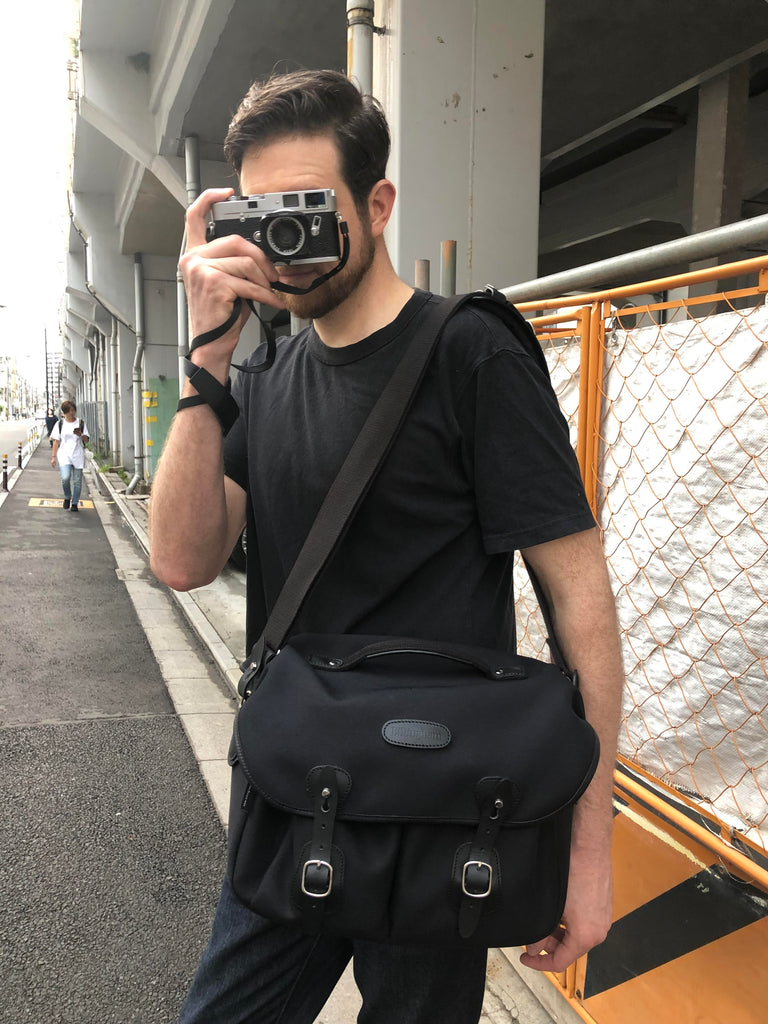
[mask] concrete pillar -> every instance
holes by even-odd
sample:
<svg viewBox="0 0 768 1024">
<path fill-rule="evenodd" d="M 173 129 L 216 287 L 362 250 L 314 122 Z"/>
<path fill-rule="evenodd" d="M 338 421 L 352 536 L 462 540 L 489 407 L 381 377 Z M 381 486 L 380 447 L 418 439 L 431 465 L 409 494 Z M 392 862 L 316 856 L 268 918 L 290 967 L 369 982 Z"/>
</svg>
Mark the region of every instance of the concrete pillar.
<svg viewBox="0 0 768 1024">
<path fill-rule="evenodd" d="M 748 100 L 749 96 L 749 65 L 745 63 L 702 84 L 699 89 L 691 226 L 693 234 L 738 221 L 741 217 Z M 741 253 L 731 252 L 719 259 L 715 258 L 691 264 L 691 270 L 705 269 L 741 258 Z M 720 289 L 720 285 L 714 282 L 691 286 L 689 294 L 693 296 L 710 294 Z M 709 312 L 717 312 L 719 307 L 706 308 L 700 305 L 690 310 L 693 316 L 699 317 Z"/>
<path fill-rule="evenodd" d="M 692 233 L 696 233 L 740 220 L 741 213 L 749 83 L 748 67 L 745 63 L 699 86 L 699 96 L 692 215 Z"/>
<path fill-rule="evenodd" d="M 382 31 L 374 40 L 374 93 L 384 106 L 391 125 L 393 145 L 389 174 L 398 189 L 398 200 L 386 239 L 397 270 L 406 281 L 413 282 L 415 259 L 429 259 L 438 266 L 442 240 L 457 240 L 457 290 L 462 291 L 492 282 L 500 287 L 537 276 L 541 102 L 545 0 L 422 0 L 417 4 L 404 0 L 377 0 L 375 22 Z"/>
</svg>

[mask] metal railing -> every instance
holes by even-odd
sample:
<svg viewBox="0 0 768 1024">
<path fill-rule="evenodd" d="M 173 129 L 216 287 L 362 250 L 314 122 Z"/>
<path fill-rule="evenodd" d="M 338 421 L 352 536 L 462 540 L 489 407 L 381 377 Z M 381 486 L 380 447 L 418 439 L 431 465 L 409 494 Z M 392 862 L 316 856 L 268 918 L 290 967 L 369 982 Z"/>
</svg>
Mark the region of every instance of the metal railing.
<svg viewBox="0 0 768 1024">
<path fill-rule="evenodd" d="M 83 418 L 90 432 L 90 449 L 104 456 L 109 456 L 110 451 L 109 430 L 109 410 L 107 401 L 83 401 L 78 404 L 78 415 Z"/>
</svg>

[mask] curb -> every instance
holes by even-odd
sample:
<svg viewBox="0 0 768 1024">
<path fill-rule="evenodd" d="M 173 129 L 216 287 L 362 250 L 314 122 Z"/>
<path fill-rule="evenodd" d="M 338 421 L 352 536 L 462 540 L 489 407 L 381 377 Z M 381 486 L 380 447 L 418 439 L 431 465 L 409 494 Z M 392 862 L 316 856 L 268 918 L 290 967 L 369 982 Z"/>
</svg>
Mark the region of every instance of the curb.
<svg viewBox="0 0 768 1024">
<path fill-rule="evenodd" d="M 201 642 L 210 653 L 218 669 L 234 696 L 238 697 L 237 687 L 242 671 L 239 663 L 229 650 L 225 642 L 197 604 L 192 594 L 176 591 L 166 586 L 167 592 L 172 596 Z M 97 490 L 106 489 L 110 499 L 116 504 L 124 520 L 131 530 L 147 556 L 149 556 L 150 545 L 148 533 L 135 515 L 131 506 L 132 499 L 128 499 L 113 485 L 108 476 L 97 468 L 92 453 L 89 453 L 89 468 Z"/>
</svg>

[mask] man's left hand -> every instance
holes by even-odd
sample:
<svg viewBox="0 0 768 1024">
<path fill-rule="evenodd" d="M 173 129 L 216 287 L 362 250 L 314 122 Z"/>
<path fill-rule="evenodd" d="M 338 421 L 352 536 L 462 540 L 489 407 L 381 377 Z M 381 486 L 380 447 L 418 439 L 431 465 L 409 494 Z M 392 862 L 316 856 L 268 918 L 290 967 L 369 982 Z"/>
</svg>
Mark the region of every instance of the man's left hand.
<svg viewBox="0 0 768 1024">
<path fill-rule="evenodd" d="M 588 848 L 580 850 L 572 849 L 567 898 L 561 925 L 552 934 L 537 942 L 529 945 L 519 959 L 524 966 L 540 971 L 561 972 L 606 938 L 612 919 L 612 891 L 610 850 L 599 853 Z"/>
</svg>

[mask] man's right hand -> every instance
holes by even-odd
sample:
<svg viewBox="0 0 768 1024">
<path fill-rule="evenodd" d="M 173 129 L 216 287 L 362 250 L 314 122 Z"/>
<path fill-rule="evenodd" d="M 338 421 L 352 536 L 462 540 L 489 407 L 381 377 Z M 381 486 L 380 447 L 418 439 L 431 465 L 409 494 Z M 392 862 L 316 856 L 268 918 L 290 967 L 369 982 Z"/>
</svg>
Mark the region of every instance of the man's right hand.
<svg viewBox="0 0 768 1024">
<path fill-rule="evenodd" d="M 235 298 L 263 303 L 278 309 L 284 308 L 284 299 L 270 287 L 278 278 L 278 272 L 260 248 L 238 235 L 230 235 L 207 242 L 206 227 L 211 206 L 230 197 L 233 189 L 208 189 L 189 208 L 186 215 L 187 245 L 179 264 L 185 285 L 193 337 L 215 329 L 229 318 Z M 227 379 L 232 355 L 249 312 L 245 302 L 238 322 L 222 337 L 194 351 L 192 361 L 203 367 L 223 382 Z"/>
</svg>

